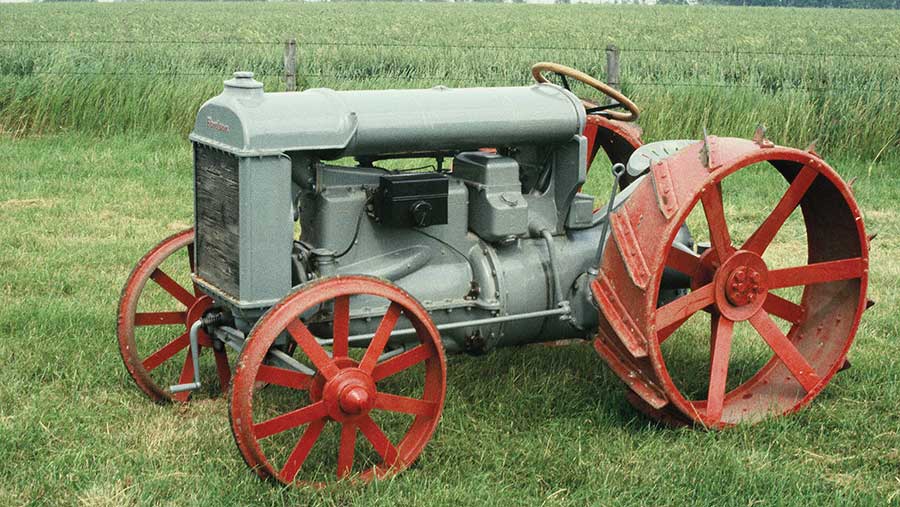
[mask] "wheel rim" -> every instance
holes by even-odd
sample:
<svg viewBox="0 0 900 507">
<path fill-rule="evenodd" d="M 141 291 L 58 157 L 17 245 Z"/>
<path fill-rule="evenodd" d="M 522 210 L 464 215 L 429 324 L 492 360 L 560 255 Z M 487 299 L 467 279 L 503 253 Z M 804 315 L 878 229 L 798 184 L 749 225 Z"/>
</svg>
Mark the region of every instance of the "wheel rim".
<svg viewBox="0 0 900 507">
<path fill-rule="evenodd" d="M 427 313 L 411 296 L 385 281 L 367 277 L 353 276 L 324 279 L 308 284 L 276 305 L 259 320 L 251 332 L 235 372 L 230 411 L 234 437 L 245 460 L 258 475 L 285 483 L 324 485 L 328 477 L 353 478 L 365 481 L 390 475 L 406 468 L 417 458 L 435 430 L 443 405 L 446 381 L 445 361 L 438 333 Z M 389 304 L 369 345 L 359 358 L 349 347 L 351 297 L 373 296 Z M 295 359 L 310 366 L 314 373 L 310 375 L 265 363 L 266 354 L 284 332 L 296 345 Z M 416 329 L 417 345 L 386 360 L 378 361 L 391 333 L 402 317 Z M 410 372 L 418 378 L 417 385 L 398 384 L 421 395 L 398 395 L 383 388 L 395 376 Z M 328 307 L 334 317 L 323 325 L 312 322 L 309 312 Z M 386 412 L 406 419 L 384 431 L 379 417 Z M 321 334 L 326 327 L 334 339 L 329 350 L 318 344 L 313 333 Z M 369 462 L 359 459 L 361 443 L 366 444 L 374 460 Z M 333 466 L 330 471 L 309 470 L 308 462 Z M 328 428 L 340 434 L 330 440 L 320 437 Z M 265 390 L 253 389 L 261 381 L 271 386 Z M 287 393 L 272 392 L 271 385 Z M 309 459 L 314 451 L 321 458 Z M 306 322 L 296 318 L 303 315 Z"/>
<path fill-rule="evenodd" d="M 712 138 L 658 164 L 630 200 L 633 205 L 617 212 L 618 224 L 613 224 L 616 246 L 604 252 L 603 272 L 594 287 L 606 320 L 597 339 L 597 349 L 624 379 L 631 373 L 634 396 L 629 396 L 643 411 L 659 419 L 721 427 L 795 411 L 813 399 L 843 365 L 865 305 L 868 258 L 867 242 L 860 214 L 849 190 L 836 173 L 812 153 L 737 140 Z M 784 176 L 789 185 L 757 228 L 742 244 L 733 241 L 724 210 L 722 183 L 739 171 L 760 162 L 768 162 Z M 709 314 L 709 366 L 705 396 L 692 400 L 681 388 L 688 383 L 678 376 L 677 360 L 668 342 L 690 333 L 682 328 L 694 315 Z M 762 258 L 789 216 L 799 207 L 807 240 L 808 263 L 775 269 Z M 770 352 L 770 358 L 731 388 L 727 388 L 736 364 L 731 346 L 747 338 L 736 333 L 735 326 L 744 326 Z M 683 222 L 698 205 L 708 226 L 711 248 L 700 256 L 671 247 L 677 224 Z M 658 309 L 655 304 L 662 270 L 667 267 L 691 276 L 692 292 Z M 774 291 L 797 286 L 802 293 L 796 303 Z M 627 232 L 639 209 L 646 210 L 641 228 Z M 633 290 L 639 281 L 644 283 L 643 293 Z M 644 348 L 635 336 L 647 337 Z M 631 322 L 633 329 L 625 329 L 622 322 Z"/>
<path fill-rule="evenodd" d="M 157 402 L 175 401 L 184 402 L 190 399 L 191 392 L 169 393 L 168 387 L 174 384 L 192 382 L 194 373 L 189 344 L 189 327 L 212 306 L 212 300 L 194 285 L 190 291 L 178 279 L 185 280 L 188 273 L 193 272 L 193 255 L 194 233 L 192 228 L 166 238 L 154 247 L 139 261 L 124 286 L 119 306 L 117 326 L 119 350 L 128 372 L 142 391 Z M 215 350 L 209 336 L 202 329 L 198 335 L 201 352 L 212 348 L 216 377 L 223 393 L 230 381 L 230 368 L 225 350 Z M 143 306 L 155 305 L 149 312 Z M 154 285 L 153 294 L 145 295 Z"/>
</svg>

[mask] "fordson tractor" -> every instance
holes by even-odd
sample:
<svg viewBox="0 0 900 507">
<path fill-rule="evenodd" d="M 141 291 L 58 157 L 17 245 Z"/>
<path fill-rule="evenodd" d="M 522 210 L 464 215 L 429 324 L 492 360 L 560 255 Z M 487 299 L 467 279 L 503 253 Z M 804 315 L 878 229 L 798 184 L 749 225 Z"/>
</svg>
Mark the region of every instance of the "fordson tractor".
<svg viewBox="0 0 900 507">
<path fill-rule="evenodd" d="M 355 91 L 313 90 L 267 94 L 250 72 L 238 72 L 199 110 L 193 130 L 194 225 L 158 243 L 139 261 L 123 289 L 118 316 L 118 342 L 125 365 L 139 388 L 155 402 L 182 402 L 220 390 L 229 395 L 230 426 L 242 457 L 257 475 L 287 484 L 380 478 L 411 466 L 430 440 L 441 416 L 446 390 L 446 353 L 485 354 L 496 348 L 567 339 L 585 339 L 625 385 L 629 402 L 646 415 L 669 424 L 718 429 L 793 412 L 812 401 L 841 369 L 867 303 L 868 239 L 851 189 L 815 151 L 775 146 L 760 129 L 752 139 L 713 137 L 642 144 L 637 107 L 620 92 L 579 71 L 543 62 L 532 69 L 536 84 L 514 87 Z M 775 195 L 750 227 L 730 220 L 749 188 L 728 183 L 748 171 L 764 172 Z M 592 164 L 612 173 L 612 192 L 600 206 L 583 188 Z M 613 100 L 597 102 L 579 99 L 569 88 L 570 79 L 592 86 Z M 764 359 L 755 365 L 734 358 L 739 347 L 763 351 Z M 704 360 L 679 364 L 688 348 Z M 767 255 L 782 240 L 791 255 Z M 778 234 L 792 216 L 797 226 Z"/>
</svg>

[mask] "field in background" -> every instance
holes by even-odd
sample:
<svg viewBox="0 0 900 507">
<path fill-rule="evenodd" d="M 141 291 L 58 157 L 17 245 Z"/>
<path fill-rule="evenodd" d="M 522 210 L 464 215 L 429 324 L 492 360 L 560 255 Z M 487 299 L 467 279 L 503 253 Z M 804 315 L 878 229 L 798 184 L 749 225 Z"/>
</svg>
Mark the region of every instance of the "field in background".
<svg viewBox="0 0 900 507">
<path fill-rule="evenodd" d="M 220 91 L 222 80 L 238 69 L 255 71 L 270 91 L 281 89 L 282 41 L 291 36 L 299 40 L 299 84 L 304 87 L 325 86 L 337 89 L 522 84 L 530 82 L 528 68 L 539 60 L 557 61 L 603 77 L 607 44 L 621 47 L 623 89 L 647 112 L 641 122 L 650 139 L 698 137 L 705 126 L 712 134 L 749 136 L 758 122 L 766 124 L 774 141 L 803 148 L 815 138 L 826 155 L 866 159 L 898 153 L 900 106 L 900 11 L 745 9 L 722 7 L 562 6 L 358 4 L 129 4 L 107 5 L 33 5 L 4 7 L 0 25 L 0 129 L 15 134 L 74 129 L 105 133 L 166 130 L 186 134 L 199 104 Z"/>
<path fill-rule="evenodd" d="M 765 9 L 566 6 L 338 4 L 224 4 L 7 5 L 0 8 L 0 252 L 0 505 L 649 505 L 900 505 L 900 325 L 897 320 L 900 295 L 900 147 L 900 12 Z M 879 303 L 865 316 L 850 356 L 854 367 L 838 375 L 818 400 L 798 415 L 722 432 L 661 428 L 636 413 L 625 401 L 623 386 L 586 343 L 556 349 L 537 346 L 449 358 L 447 404 L 437 433 L 416 464 L 395 479 L 361 487 L 340 485 L 326 491 L 284 490 L 256 480 L 233 445 L 223 398 L 176 407 L 151 405 L 126 374 L 115 345 L 115 312 L 121 286 L 137 259 L 157 240 L 191 224 L 191 153 L 185 137 L 199 103 L 220 91 L 222 79 L 236 69 L 255 70 L 271 92 L 281 87 L 281 40 L 289 35 L 300 39 L 300 81 L 305 87 L 366 88 L 524 84 L 533 61 L 556 60 L 602 76 L 605 45 L 621 45 L 623 87 L 645 110 L 645 138 L 696 137 L 706 125 L 711 133 L 748 136 L 763 121 L 776 142 L 804 146 L 815 137 L 843 178 L 858 178 L 853 188 L 874 240 L 869 295 Z M 737 192 L 734 211 L 739 231 L 751 231 L 773 202 L 759 203 L 762 187 Z M 608 192 L 609 176 L 595 166 L 585 190 L 601 196 Z"/>
</svg>

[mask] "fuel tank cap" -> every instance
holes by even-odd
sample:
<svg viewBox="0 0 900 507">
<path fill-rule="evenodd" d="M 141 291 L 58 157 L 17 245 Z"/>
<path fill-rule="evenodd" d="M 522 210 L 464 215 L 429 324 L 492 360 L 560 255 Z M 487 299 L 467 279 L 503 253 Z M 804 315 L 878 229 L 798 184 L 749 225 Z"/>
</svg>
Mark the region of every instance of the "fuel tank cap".
<svg viewBox="0 0 900 507">
<path fill-rule="evenodd" d="M 225 88 L 227 90 L 231 89 L 236 91 L 251 90 L 261 90 L 264 84 L 256 80 L 255 81 L 253 72 L 245 71 L 239 71 L 233 73 L 233 78 L 224 82 Z"/>
</svg>

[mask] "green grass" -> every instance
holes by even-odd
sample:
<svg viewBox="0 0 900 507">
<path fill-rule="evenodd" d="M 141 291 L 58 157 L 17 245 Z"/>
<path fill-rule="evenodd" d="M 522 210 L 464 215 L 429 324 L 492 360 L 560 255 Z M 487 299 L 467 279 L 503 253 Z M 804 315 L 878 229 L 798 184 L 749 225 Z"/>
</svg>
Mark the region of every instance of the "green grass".
<svg viewBox="0 0 900 507">
<path fill-rule="evenodd" d="M 900 250 L 896 164 L 834 163 L 844 177 L 859 176 L 855 188 L 871 231 L 880 233 L 874 244 L 870 295 L 880 303 L 865 316 L 851 356 L 853 368 L 839 375 L 818 400 L 798 415 L 722 432 L 664 429 L 639 416 L 624 400 L 623 387 L 587 344 L 561 348 L 531 347 L 503 350 L 478 358 L 450 356 L 448 395 L 442 423 L 418 463 L 395 479 L 363 487 L 339 486 L 324 491 L 285 490 L 255 479 L 241 460 L 228 429 L 225 400 L 219 399 L 178 407 L 153 405 L 136 389 L 121 363 L 115 344 L 114 322 L 119 289 L 135 261 L 159 238 L 188 224 L 191 218 L 190 152 L 187 142 L 175 134 L 97 137 L 77 134 L 20 139 L 0 138 L 0 281 L 0 438 L 0 504 L 167 505 L 413 505 L 665 505 L 900 504 L 900 416 L 900 349 L 896 316 Z M 762 219 L 758 191 L 738 193 L 739 231 Z M 602 193 L 608 181 L 596 175 L 589 190 Z"/>
<path fill-rule="evenodd" d="M 865 159 L 896 154 L 900 137 L 900 87 L 895 79 L 900 71 L 900 11 L 801 9 L 746 9 L 723 7 L 568 6 L 357 4 L 129 4 L 103 5 L 21 5 L 0 7 L 0 25 L 4 40 L 63 40 L 65 44 L 0 44 L 0 130 L 17 134 L 75 129 L 104 133 L 174 131 L 187 133 L 199 104 L 220 91 L 222 79 L 237 69 L 257 71 L 270 91 L 282 87 L 282 39 L 299 38 L 300 84 L 306 87 L 325 86 L 337 89 L 522 84 L 529 82 L 528 68 L 539 60 L 557 61 L 603 77 L 604 51 L 559 48 L 602 48 L 611 43 L 623 48 L 621 70 L 624 91 L 647 111 L 641 125 L 658 138 L 699 135 L 703 128 L 722 135 L 750 135 L 757 123 L 766 123 L 774 135 L 789 145 L 804 147 L 815 138 L 825 155 Z M 79 41 L 206 41 L 214 44 L 114 44 Z M 356 45 L 313 45 L 321 42 Z"/>
</svg>

